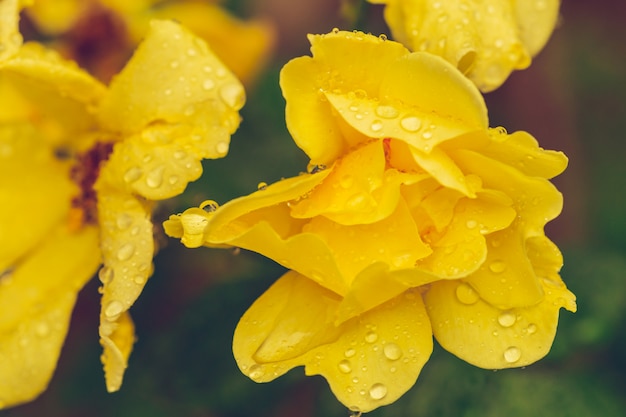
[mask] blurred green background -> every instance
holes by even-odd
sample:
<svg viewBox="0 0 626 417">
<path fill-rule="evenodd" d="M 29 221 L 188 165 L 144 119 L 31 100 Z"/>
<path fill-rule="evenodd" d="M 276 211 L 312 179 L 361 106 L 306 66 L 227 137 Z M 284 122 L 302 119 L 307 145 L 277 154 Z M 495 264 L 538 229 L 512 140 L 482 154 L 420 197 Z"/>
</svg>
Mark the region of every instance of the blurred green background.
<svg viewBox="0 0 626 417">
<path fill-rule="evenodd" d="M 373 417 L 394 416 L 548 416 L 553 417 L 626 416 L 626 55 L 626 4 L 618 0 L 566 0 L 562 6 L 560 23 L 549 43 L 528 70 L 514 73 L 501 89 L 486 95 L 492 126 L 503 125 L 510 131 L 527 130 L 535 136 L 544 148 L 562 150 L 571 158 L 568 170 L 554 181 L 566 197 L 563 215 L 548 225 L 548 234 L 562 249 L 566 260 L 562 275 L 569 288 L 577 295 L 579 310 L 576 315 L 563 311 L 554 347 L 547 358 L 527 368 L 493 372 L 472 367 L 437 346 L 414 388 L 397 402 L 368 414 Z M 230 350 L 233 329 L 245 309 L 284 271 L 277 265 L 253 253 L 205 249 L 185 250 L 179 241 L 158 238 L 163 247 L 155 261 L 155 273 L 132 310 L 138 337 L 120 393 L 106 394 L 99 356 L 101 352 L 97 335 L 99 300 L 97 279 L 88 284 L 80 295 L 61 360 L 48 390 L 31 403 L 0 412 L 0 417 L 83 416 L 295 417 L 348 416 L 349 412 L 334 399 L 322 377 L 305 378 L 300 368 L 269 384 L 255 384 L 238 371 Z M 305 170 L 307 161 L 288 136 L 284 123 L 284 103 L 278 85 L 278 70 L 291 57 L 309 54 L 305 32 L 326 32 L 335 27 L 354 29 L 338 17 L 339 1 L 240 0 L 227 3 L 232 10 L 244 17 L 259 13 L 277 21 L 280 38 L 274 59 L 249 93 L 241 127 L 233 136 L 230 154 L 222 160 L 206 161 L 203 178 L 190 186 L 185 196 L 160 208 L 156 221 L 208 198 L 221 202 L 254 191 L 261 180 L 269 183 Z M 381 7 L 364 5 L 358 29 L 375 33 L 388 32 L 381 18 Z"/>
</svg>

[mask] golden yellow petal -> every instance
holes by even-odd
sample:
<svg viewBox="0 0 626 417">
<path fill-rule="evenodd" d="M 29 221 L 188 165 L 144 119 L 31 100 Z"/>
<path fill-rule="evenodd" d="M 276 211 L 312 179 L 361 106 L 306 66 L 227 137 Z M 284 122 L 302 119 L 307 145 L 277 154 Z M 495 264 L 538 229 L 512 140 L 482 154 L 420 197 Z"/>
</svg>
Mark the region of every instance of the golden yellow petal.
<svg viewBox="0 0 626 417">
<path fill-rule="evenodd" d="M 389 216 L 395 209 L 400 198 L 400 184 L 409 184 L 423 179 L 425 175 L 419 175 L 399 172 L 393 169 L 386 169 L 386 162 L 382 141 L 374 141 L 351 152 L 344 157 L 332 168 L 332 172 L 324 181 L 301 200 L 292 205 L 292 215 L 297 218 L 311 218 L 321 215 L 335 222 L 347 225 L 365 224 L 377 222 Z"/>
<path fill-rule="evenodd" d="M 98 215 L 101 233 L 101 246 L 104 265 L 98 275 L 103 285 L 101 290 L 102 294 L 99 334 L 105 351 L 103 357 L 108 391 L 116 391 L 120 386 L 133 338 L 132 322 L 125 314 L 139 296 L 152 272 L 152 258 L 154 253 L 153 226 L 150 219 L 150 207 L 148 203 L 130 195 L 106 187 L 97 189 L 98 195 Z"/>
<path fill-rule="evenodd" d="M 35 0 L 31 6 L 25 9 L 26 14 L 36 25 L 38 30 L 50 35 L 55 35 L 63 33 L 71 28 L 85 11 L 90 3 L 83 0 Z"/>
<path fill-rule="evenodd" d="M 243 21 L 230 14 L 220 6 L 203 2 L 186 1 L 163 4 L 136 14 L 125 13 L 131 36 L 138 41 L 145 35 L 150 19 L 173 19 L 180 23 L 207 42 L 218 57 L 237 77 L 247 84 L 251 82 L 259 73 L 268 58 L 274 43 L 275 34 L 273 26 L 268 22 L 257 20 Z"/>
<path fill-rule="evenodd" d="M 381 80 L 391 63 L 409 52 L 401 45 L 394 42 L 386 42 L 376 37 L 359 33 L 337 31 L 323 35 L 309 35 L 313 57 L 299 57 L 286 64 L 281 71 L 280 83 L 286 102 L 286 120 L 287 126 L 296 143 L 311 159 L 312 163 L 329 165 L 343 153 L 347 145 L 336 122 L 332 111 L 327 102 L 324 92 L 344 94 L 351 92 L 355 94 L 376 97 L 380 87 Z"/>
<path fill-rule="evenodd" d="M 411 268 L 421 259 L 427 256 L 432 252 L 429 246 L 422 241 L 418 230 L 405 203 L 401 200 L 395 210 L 387 217 L 377 222 L 369 224 L 345 225 L 336 223 L 322 216 L 314 218 L 303 228 L 303 232 L 313 234 L 323 240 L 329 248 L 344 278 L 349 283 L 364 269 L 374 263 L 379 262 L 389 265 L 392 270 Z"/>
<path fill-rule="evenodd" d="M 371 2 L 386 3 L 385 18 L 395 38 L 407 45 L 412 50 L 427 51 L 443 57 L 464 72 L 484 92 L 490 91 L 502 84 L 513 70 L 526 68 L 530 63 L 532 55 L 536 54 L 546 41 L 554 27 L 558 10 L 558 2 L 513 2 L 506 0 L 483 1 L 471 0 L 455 0 L 443 2 L 432 0 L 377 0 Z"/>
<path fill-rule="evenodd" d="M 77 234 L 68 233 L 62 225 L 57 230 L 50 232 L 46 241 L 31 252 L 9 272 L 0 277 L 0 408 L 16 405 L 31 400 L 45 390 L 54 371 L 67 331 L 76 296 L 87 280 L 93 275 L 100 261 L 100 255 L 97 247 L 98 231 L 94 227 L 84 228 Z M 73 254 L 69 259 L 67 253 Z"/>
<path fill-rule="evenodd" d="M 461 281 L 441 281 L 433 284 L 424 295 L 425 301 L 435 337 L 444 348 L 464 360 L 476 366 L 491 369 L 497 369 L 526 366 L 544 357 L 549 351 L 555 336 L 558 320 L 559 308 L 575 306 L 575 296 L 561 284 L 541 282 L 545 296 L 538 304 L 527 307 L 502 310 L 492 306 L 483 300 L 468 283 Z"/>
<path fill-rule="evenodd" d="M 135 339 L 134 325 L 128 312 L 124 312 L 115 323 L 115 327 L 111 334 L 107 336 L 101 336 L 100 342 L 103 348 L 103 353 L 101 357 L 105 374 L 106 387 L 108 392 L 114 392 L 120 389 L 127 364 Z"/>
<path fill-rule="evenodd" d="M 22 36 L 19 31 L 19 12 L 21 8 L 20 3 L 23 3 L 19 0 L 2 0 L 0 3 L 0 69 L 5 61 L 18 51 L 22 43 Z"/>
<path fill-rule="evenodd" d="M 236 329 L 233 344 L 234 354 L 241 371 L 257 382 L 267 382 L 283 374 L 293 367 L 304 365 L 307 375 L 321 374 L 329 383 L 333 392 L 342 403 L 352 410 L 366 412 L 395 401 L 414 384 L 423 366 L 432 352 L 432 337 L 429 322 L 419 293 L 409 291 L 378 307 L 337 327 L 332 324 L 332 314 L 339 301 L 304 277 L 290 271 L 257 300 L 244 315 Z M 281 339 L 292 341 L 289 346 L 276 346 L 286 349 L 285 354 L 273 356 L 268 360 L 263 361 L 255 355 L 264 344 Z M 292 345 L 298 347 L 299 356 L 292 357 L 288 348 Z M 309 309 L 319 314 L 314 315 Z"/>
<path fill-rule="evenodd" d="M 69 210 L 72 196 L 77 190 L 69 178 L 69 165 L 55 158 L 52 150 L 46 143 L 42 142 L 31 125 L 5 124 L 0 129 L 0 176 L 3 180 L 0 185 L 0 271 L 7 269 L 47 237 L 56 226 L 63 221 Z"/>
<path fill-rule="evenodd" d="M 151 21 L 150 30 L 126 66 L 113 80 L 99 110 L 101 124 L 108 130 L 125 134 L 137 133 L 152 123 L 175 125 L 188 137 L 189 146 L 196 152 L 205 151 L 212 157 L 223 157 L 228 149 L 229 136 L 238 128 L 240 119 L 238 111 L 244 104 L 245 96 L 242 85 L 213 53 L 205 42 L 174 21 Z M 192 141 L 194 137 L 198 140 L 208 140 L 212 145 L 205 150 L 204 142 L 195 147 Z"/>
</svg>

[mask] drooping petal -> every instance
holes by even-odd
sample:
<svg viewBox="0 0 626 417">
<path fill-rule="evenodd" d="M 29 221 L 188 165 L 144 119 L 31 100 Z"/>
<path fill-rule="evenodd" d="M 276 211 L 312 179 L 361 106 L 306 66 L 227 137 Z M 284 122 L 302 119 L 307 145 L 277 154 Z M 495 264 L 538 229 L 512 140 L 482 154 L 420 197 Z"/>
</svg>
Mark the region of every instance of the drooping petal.
<svg viewBox="0 0 626 417">
<path fill-rule="evenodd" d="M 340 301 L 305 277 L 291 271 L 285 275 L 258 299 L 243 316 L 236 329 L 233 344 L 234 355 L 241 370 L 257 382 L 271 381 L 294 367 L 304 365 L 307 375 L 320 374 L 326 378 L 338 399 L 351 410 L 366 412 L 396 400 L 413 385 L 432 350 L 432 337 L 429 322 L 419 293 L 408 292 L 360 316 L 347 321 L 337 328 L 332 324 L 333 312 Z M 257 354 L 266 344 L 280 350 L 269 350 L 277 354 L 262 356 Z M 299 308 L 287 308 L 293 304 Z"/>
<path fill-rule="evenodd" d="M 59 355 L 64 342 L 76 297 L 79 291 L 96 270 L 100 260 L 100 253 L 98 249 L 98 230 L 89 226 L 76 233 L 68 232 L 64 225 L 48 234 L 47 239 L 20 262 L 14 265 L 12 271 L 0 277 L 0 408 L 14 405 L 31 400 L 45 390 L 56 366 Z"/>
<path fill-rule="evenodd" d="M 153 227 L 150 218 L 150 204 L 131 195 L 109 188 L 100 186 L 97 190 L 98 194 L 98 214 L 101 233 L 100 240 L 104 265 L 98 274 L 102 284 L 102 295 L 99 333 L 104 351 L 103 360 L 108 391 L 116 391 L 120 387 L 127 359 L 134 339 L 132 322 L 129 317 L 125 314 L 139 296 L 152 272 L 152 259 L 154 252 Z"/>
<path fill-rule="evenodd" d="M 69 178 L 69 165 L 54 158 L 52 149 L 41 142 L 36 130 L 30 125 L 22 124 L 7 124 L 0 127 L 0 205 L 0 271 L 4 271 L 20 258 L 29 252 L 48 236 L 55 227 L 63 220 L 70 208 L 71 197 L 77 190 Z"/>
<path fill-rule="evenodd" d="M 190 150 L 213 158 L 224 156 L 228 149 L 229 137 L 237 128 L 240 120 L 238 110 L 243 106 L 245 99 L 243 88 L 239 82 L 211 51 L 205 42 L 174 21 L 151 21 L 150 30 L 124 69 L 113 79 L 108 93 L 102 102 L 99 111 L 101 124 L 106 129 L 126 135 L 139 132 L 153 123 L 164 123 L 177 128 L 180 136 L 188 136 Z M 210 147 L 204 141 L 209 139 Z M 194 136 L 198 142 L 194 146 Z"/>
<path fill-rule="evenodd" d="M 538 304 L 532 306 L 502 310 L 492 306 L 481 298 L 469 284 L 461 281 L 442 281 L 431 284 L 430 288 L 424 295 L 425 301 L 435 337 L 442 347 L 464 360 L 476 366 L 491 369 L 497 369 L 526 366 L 544 357 L 549 351 L 556 332 L 559 310 L 564 307 L 571 311 L 576 311 L 574 295 L 562 284 L 542 282 L 542 286 L 545 296 Z"/>
</svg>

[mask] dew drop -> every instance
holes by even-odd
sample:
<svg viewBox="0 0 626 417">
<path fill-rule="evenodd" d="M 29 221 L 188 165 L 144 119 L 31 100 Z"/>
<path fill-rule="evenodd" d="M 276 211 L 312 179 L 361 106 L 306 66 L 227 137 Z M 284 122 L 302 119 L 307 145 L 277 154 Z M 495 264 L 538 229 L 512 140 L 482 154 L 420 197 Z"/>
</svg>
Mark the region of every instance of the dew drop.
<svg viewBox="0 0 626 417">
<path fill-rule="evenodd" d="M 214 88 L 215 84 L 213 80 L 209 79 L 205 79 L 202 85 L 202 86 L 204 90 L 208 91 Z"/>
<path fill-rule="evenodd" d="M 148 187 L 153 188 L 157 188 L 161 186 L 163 181 L 163 173 L 165 169 L 165 165 L 161 165 L 148 173 L 145 180 Z"/>
<path fill-rule="evenodd" d="M 135 251 L 135 247 L 134 245 L 130 243 L 126 243 L 119 248 L 117 252 L 117 257 L 119 261 L 125 261 L 131 258 L 133 255 Z"/>
<path fill-rule="evenodd" d="M 257 186 L 258 191 L 259 190 L 263 190 L 267 189 L 268 184 L 265 182 L 259 182 Z"/>
<path fill-rule="evenodd" d="M 142 173 L 142 169 L 138 167 L 130 167 L 125 173 L 123 177 L 124 181 L 127 183 L 131 183 L 136 181 L 141 177 Z"/>
<path fill-rule="evenodd" d="M 378 339 L 378 334 L 372 331 L 369 331 L 365 336 L 365 341 L 369 343 L 373 343 L 377 341 Z"/>
<path fill-rule="evenodd" d="M 517 319 L 515 314 L 510 311 L 508 311 L 501 313 L 498 317 L 498 323 L 503 327 L 510 327 L 514 325 Z"/>
<path fill-rule="evenodd" d="M 352 370 L 351 366 L 350 361 L 349 361 L 345 359 L 341 361 L 340 361 L 338 365 L 338 367 L 341 372 L 346 374 L 351 372 Z"/>
<path fill-rule="evenodd" d="M 188 154 L 184 151 L 182 150 L 178 150 L 174 152 L 173 155 L 175 159 L 180 160 L 186 157 L 187 155 Z"/>
<path fill-rule="evenodd" d="M 375 111 L 377 115 L 383 118 L 391 119 L 394 118 L 398 117 L 399 113 L 397 109 L 395 107 L 387 105 L 381 105 L 377 107 Z"/>
<path fill-rule="evenodd" d="M 369 390 L 369 394 L 372 399 L 377 400 L 383 399 L 387 394 L 387 387 L 383 384 L 379 383 L 375 383 L 377 384 L 372 385 Z"/>
<path fill-rule="evenodd" d="M 250 367 L 248 371 L 248 375 L 251 379 L 256 380 L 260 379 L 264 376 L 264 372 L 261 366 L 256 364 Z"/>
<path fill-rule="evenodd" d="M 135 276 L 133 280 L 137 285 L 141 285 L 145 284 L 147 280 L 146 279 L 144 275 L 141 275 L 139 274 Z"/>
<path fill-rule="evenodd" d="M 218 203 L 213 200 L 205 200 L 200 204 L 199 208 L 207 212 L 212 212 L 216 211 L 219 206 Z"/>
<path fill-rule="evenodd" d="M 526 330 L 529 335 L 536 333 L 537 329 L 537 326 L 535 324 L 531 323 L 532 324 L 529 324 Z"/>
<path fill-rule="evenodd" d="M 356 353 L 355 349 L 351 348 L 349 348 L 344 352 L 344 356 L 347 358 L 349 358 L 353 357 Z"/>
<path fill-rule="evenodd" d="M 119 215 L 118 215 L 116 219 L 116 223 L 117 227 L 121 230 L 124 230 L 131 226 L 131 225 L 133 221 L 132 217 L 128 214 L 127 213 L 123 213 Z"/>
<path fill-rule="evenodd" d="M 469 284 L 465 283 L 461 283 L 456 289 L 456 296 L 459 301 L 464 304 L 469 305 L 476 303 L 479 299 L 479 295 Z"/>
<path fill-rule="evenodd" d="M 216 152 L 220 155 L 224 155 L 228 152 L 229 148 L 229 146 L 228 142 L 224 141 L 221 141 L 216 144 Z"/>
<path fill-rule="evenodd" d="M 401 127 L 408 132 L 415 132 L 419 130 L 421 128 L 422 124 L 421 120 L 418 117 L 414 116 L 408 116 L 401 119 L 400 122 Z"/>
<path fill-rule="evenodd" d="M 386 37 L 388 36 L 384 34 L 381 34 L 380 33 L 379 38 L 381 41 L 385 41 L 389 38 Z"/>
<path fill-rule="evenodd" d="M 340 179 L 339 183 L 342 188 L 347 189 L 352 187 L 354 182 L 354 179 L 352 175 L 347 174 L 343 176 Z"/>
<path fill-rule="evenodd" d="M 106 317 L 111 318 L 118 316 L 124 310 L 123 305 L 120 301 L 116 300 L 112 300 L 114 301 L 109 302 L 106 308 L 105 309 L 104 313 Z"/>
<path fill-rule="evenodd" d="M 383 127 L 383 123 L 379 120 L 374 120 L 370 126 L 370 127 L 372 131 L 377 132 L 381 131 Z"/>
<path fill-rule="evenodd" d="M 501 261 L 494 261 L 489 265 L 489 269 L 494 273 L 501 273 L 506 270 L 507 266 L 505 262 Z"/>
<path fill-rule="evenodd" d="M 401 349 L 397 344 L 393 343 L 389 343 L 384 346 L 383 351 L 384 354 L 387 359 L 392 360 L 398 360 L 402 355 L 403 354 Z"/>
<path fill-rule="evenodd" d="M 98 272 L 98 277 L 102 284 L 107 284 L 111 282 L 113 280 L 114 276 L 114 271 L 111 267 L 103 266 Z"/>
<path fill-rule="evenodd" d="M 243 105 L 245 100 L 245 96 L 242 89 L 239 84 L 235 83 L 229 83 L 224 85 L 220 89 L 220 96 L 223 101 L 227 105 L 232 109 L 239 110 Z"/>
<path fill-rule="evenodd" d="M 179 67 L 180 63 L 178 61 L 174 60 L 175 61 L 170 62 L 170 67 L 173 69 L 175 69 Z"/>
<path fill-rule="evenodd" d="M 187 55 L 191 57 L 195 56 L 197 55 L 197 51 L 195 49 L 191 48 L 190 47 L 187 51 Z"/>
<path fill-rule="evenodd" d="M 466 223 L 466 227 L 469 229 L 474 229 L 477 225 L 478 224 L 476 220 L 468 220 Z"/>
<path fill-rule="evenodd" d="M 422 134 L 423 139 L 427 140 L 431 139 L 433 135 L 432 132 L 427 131 Z"/>
<path fill-rule="evenodd" d="M 179 177 L 176 175 L 171 175 L 168 179 L 168 183 L 171 185 L 175 185 L 179 181 Z"/>
<path fill-rule="evenodd" d="M 521 355 L 521 351 L 518 347 L 512 346 L 511 346 L 504 351 L 504 360 L 509 363 L 514 363 L 518 361 L 520 359 Z"/>
<path fill-rule="evenodd" d="M 50 326 L 45 322 L 39 322 L 35 327 L 35 332 L 38 336 L 43 338 L 44 337 L 48 336 L 50 333 Z"/>
</svg>

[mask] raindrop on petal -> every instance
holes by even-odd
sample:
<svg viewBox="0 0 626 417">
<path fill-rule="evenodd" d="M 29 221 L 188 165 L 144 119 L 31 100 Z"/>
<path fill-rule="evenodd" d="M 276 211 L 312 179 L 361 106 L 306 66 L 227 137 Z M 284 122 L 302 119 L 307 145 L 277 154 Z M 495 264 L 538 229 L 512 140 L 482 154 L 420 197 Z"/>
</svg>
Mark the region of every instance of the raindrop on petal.
<svg viewBox="0 0 626 417">
<path fill-rule="evenodd" d="M 383 398 L 387 395 L 387 388 L 384 384 L 378 383 L 374 384 L 369 390 L 369 394 L 371 398 L 375 400 L 379 400 Z"/>
<path fill-rule="evenodd" d="M 518 347 L 512 346 L 511 346 L 504 351 L 504 358 L 506 362 L 510 363 L 514 363 L 518 361 L 521 357 L 521 351 Z"/>
</svg>

